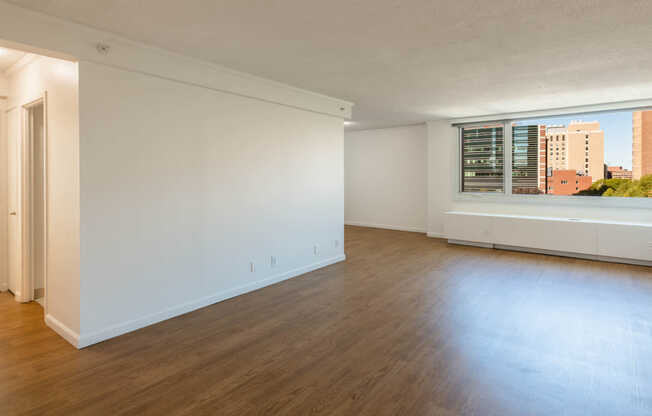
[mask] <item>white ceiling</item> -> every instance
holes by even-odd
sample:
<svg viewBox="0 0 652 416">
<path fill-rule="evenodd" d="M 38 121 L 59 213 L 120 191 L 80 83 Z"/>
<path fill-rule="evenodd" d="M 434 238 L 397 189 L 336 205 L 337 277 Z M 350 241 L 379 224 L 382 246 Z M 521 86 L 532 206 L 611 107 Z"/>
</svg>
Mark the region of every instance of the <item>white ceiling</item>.
<svg viewBox="0 0 652 416">
<path fill-rule="evenodd" d="M 236 69 L 355 102 L 353 129 L 415 123 L 435 118 L 473 116 L 652 97 L 652 1 L 645 0 L 299 0 L 15 0 L 12 3 L 71 20 L 184 54 L 216 62 Z"/>
<path fill-rule="evenodd" d="M 18 51 L 1 47 L 0 48 L 0 74 L 6 70 L 22 58 L 25 54 L 25 52 Z"/>
</svg>

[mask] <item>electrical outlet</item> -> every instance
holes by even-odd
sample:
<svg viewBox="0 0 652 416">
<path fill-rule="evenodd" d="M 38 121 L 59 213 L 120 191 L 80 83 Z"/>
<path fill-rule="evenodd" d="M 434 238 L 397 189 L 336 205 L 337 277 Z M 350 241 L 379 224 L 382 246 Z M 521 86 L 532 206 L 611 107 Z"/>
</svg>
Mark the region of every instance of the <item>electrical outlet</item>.
<svg viewBox="0 0 652 416">
<path fill-rule="evenodd" d="M 339 247 L 339 240 L 334 240 L 334 246 L 335 248 Z"/>
<path fill-rule="evenodd" d="M 271 267 L 275 267 L 276 266 L 278 261 L 276 256 L 271 256 L 270 261 L 270 263 Z"/>
<path fill-rule="evenodd" d="M 250 272 L 253 272 L 251 273 L 255 272 L 255 266 L 254 262 L 250 262 Z"/>
<path fill-rule="evenodd" d="M 315 256 L 319 255 L 319 249 L 318 245 L 314 245 L 313 247 L 313 251 Z"/>
</svg>

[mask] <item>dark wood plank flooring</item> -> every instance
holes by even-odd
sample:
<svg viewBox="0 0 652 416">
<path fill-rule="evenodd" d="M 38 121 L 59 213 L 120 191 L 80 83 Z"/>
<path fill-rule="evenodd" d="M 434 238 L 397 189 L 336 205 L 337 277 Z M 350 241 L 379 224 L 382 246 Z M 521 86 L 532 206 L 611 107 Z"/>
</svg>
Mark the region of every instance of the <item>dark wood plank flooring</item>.
<svg viewBox="0 0 652 416">
<path fill-rule="evenodd" d="M 9 294 L 0 294 L 0 414 L 105 415 L 247 415 L 251 414 L 310 415 L 652 415 L 652 268 L 458 246 L 413 233 L 346 227 L 346 261 L 78 351 L 43 325 L 42 309 L 36 304 L 17 305 Z"/>
</svg>

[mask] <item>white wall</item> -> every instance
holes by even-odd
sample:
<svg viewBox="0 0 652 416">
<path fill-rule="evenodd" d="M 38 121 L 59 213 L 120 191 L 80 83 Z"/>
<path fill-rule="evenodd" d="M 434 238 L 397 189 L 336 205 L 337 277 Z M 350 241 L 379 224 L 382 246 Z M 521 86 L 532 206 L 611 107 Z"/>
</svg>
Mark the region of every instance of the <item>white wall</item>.
<svg viewBox="0 0 652 416">
<path fill-rule="evenodd" d="M 45 321 L 73 344 L 83 346 L 343 259 L 343 118 L 350 117 L 352 103 L 271 81 L 125 39 L 115 35 L 25 9 L 0 1 L 0 45 L 80 62 L 80 127 L 74 144 L 63 137 L 65 154 L 50 155 L 73 160 L 59 177 L 68 179 L 70 215 L 81 215 L 76 230 L 60 234 L 68 240 L 68 251 L 54 261 L 67 263 L 71 278 L 78 283 L 60 299 L 68 302 L 75 318 Z M 109 54 L 99 54 L 96 47 L 99 42 L 110 46 Z M 280 263 L 272 269 L 269 265 L 269 256 L 277 255 Z M 255 273 L 249 272 L 249 261 L 256 263 Z M 318 255 L 313 254 L 313 245 L 319 245 Z M 77 145 L 84 151 L 80 159 Z M 48 295 L 52 295 L 48 276 Z"/>
<path fill-rule="evenodd" d="M 0 98 L 0 291 L 6 291 L 8 287 L 8 217 L 6 214 L 8 213 L 7 166 L 7 135 L 6 104 L 6 100 Z M 0 96 L 6 96 L 8 87 L 6 78 L 0 73 Z"/>
<path fill-rule="evenodd" d="M 81 264 L 81 319 L 80 346 L 83 346 L 343 259 L 343 130 L 342 119 L 82 61 L 80 69 Z M 278 256 L 278 266 L 270 267 L 270 256 Z M 313 245 L 320 247 L 318 255 L 313 254 Z M 250 272 L 250 262 L 255 262 L 255 272 Z"/>
<path fill-rule="evenodd" d="M 47 90 L 48 166 L 48 208 L 47 298 L 46 323 L 58 322 L 73 332 L 79 332 L 79 190 L 78 167 L 78 75 L 76 63 L 51 58 L 39 57 L 9 75 L 9 90 L 8 109 L 24 105 L 41 97 Z M 20 111 L 13 111 L 11 116 L 20 117 Z"/>
<path fill-rule="evenodd" d="M 0 72 L 0 97 L 6 97 L 8 94 L 8 80 L 4 74 Z"/>
<path fill-rule="evenodd" d="M 349 224 L 411 231 L 426 232 L 427 190 L 427 130 L 425 125 L 347 132 L 345 138 L 345 222 Z"/>
</svg>

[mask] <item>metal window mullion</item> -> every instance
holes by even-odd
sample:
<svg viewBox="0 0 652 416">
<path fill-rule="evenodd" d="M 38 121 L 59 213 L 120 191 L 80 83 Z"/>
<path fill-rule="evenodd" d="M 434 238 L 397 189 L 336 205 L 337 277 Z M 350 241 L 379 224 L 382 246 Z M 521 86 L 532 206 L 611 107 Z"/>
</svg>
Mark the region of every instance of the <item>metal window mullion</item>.
<svg viewBox="0 0 652 416">
<path fill-rule="evenodd" d="M 503 170 L 504 174 L 504 193 L 507 197 L 512 195 L 512 133 L 511 122 L 508 120 L 503 123 L 504 127 L 503 131 L 504 137 L 504 145 L 503 150 L 504 162 L 504 166 Z"/>
</svg>

